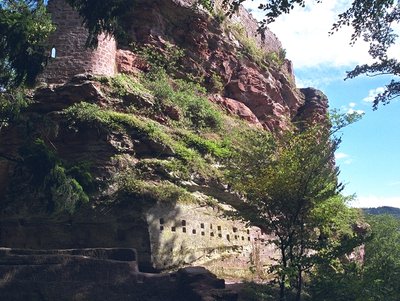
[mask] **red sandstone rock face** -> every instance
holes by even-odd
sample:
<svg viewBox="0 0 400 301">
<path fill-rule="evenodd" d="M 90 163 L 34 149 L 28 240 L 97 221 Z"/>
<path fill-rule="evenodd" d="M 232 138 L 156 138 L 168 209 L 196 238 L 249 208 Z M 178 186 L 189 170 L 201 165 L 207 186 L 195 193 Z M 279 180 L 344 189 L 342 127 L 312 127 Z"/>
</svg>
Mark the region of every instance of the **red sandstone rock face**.
<svg viewBox="0 0 400 301">
<path fill-rule="evenodd" d="M 299 90 L 304 95 L 305 101 L 304 106 L 300 107 L 296 116 L 295 115 L 295 120 L 298 121 L 303 122 L 307 124 L 326 124 L 328 121 L 327 117 L 328 109 L 328 100 L 326 96 L 320 91 L 316 89 L 312 88 L 304 88 Z"/>
<path fill-rule="evenodd" d="M 177 64 L 183 68 L 176 74 L 181 77 L 194 76 L 198 78 L 203 78 L 210 91 L 215 91 L 213 82 L 216 75 L 223 86 L 222 97 L 215 101 L 231 113 L 242 117 L 252 123 L 261 125 L 266 129 L 272 131 L 278 131 L 288 128 L 304 102 L 304 96 L 295 86 L 291 62 L 286 60 L 281 68 L 260 66 L 255 63 L 252 58 L 243 53 L 243 46 L 228 31 L 223 30 L 223 26 L 204 12 L 188 8 L 188 1 L 169 1 L 156 4 L 150 1 L 139 5 L 132 14 L 130 32 L 131 37 L 140 45 L 152 44 L 163 52 L 170 44 L 175 45 L 185 51 L 185 55 Z M 229 22 L 234 23 L 241 22 L 248 31 L 247 35 L 266 51 L 278 51 L 282 48 L 278 39 L 268 30 L 262 36 L 255 36 L 257 24 L 249 14 L 242 10 Z M 134 54 L 124 51 L 122 56 L 127 63 L 123 63 L 123 67 L 118 67 L 121 72 L 132 73 L 136 67 L 133 62 Z"/>
<path fill-rule="evenodd" d="M 287 59 L 281 68 L 260 66 L 242 50 L 246 47 L 225 28 L 231 24 L 240 24 L 246 30 L 243 34 L 254 41 L 265 52 L 280 52 L 281 44 L 274 34 L 267 29 L 261 35 L 257 34 L 258 25 L 254 18 L 242 8 L 228 21 L 222 25 L 205 11 L 193 8 L 195 0 L 169 0 L 161 1 L 149 0 L 138 2 L 126 25 L 132 39 L 139 45 L 151 44 L 163 52 L 172 44 L 184 50 L 185 54 L 177 63 L 181 67 L 176 75 L 180 77 L 203 78 L 210 91 L 215 91 L 215 77 L 223 87 L 222 95 L 226 99 L 218 102 L 230 112 L 237 115 L 254 124 L 260 124 L 267 130 L 278 131 L 288 128 L 292 120 L 304 115 L 318 122 L 325 118 L 327 102 L 310 101 L 303 109 L 305 95 L 295 88 L 292 64 Z M 81 27 L 81 21 L 78 15 L 67 6 L 63 0 L 51 0 L 48 5 L 59 28 L 50 41 L 57 49 L 57 58 L 49 64 L 41 78 L 48 83 L 61 83 L 78 73 L 90 73 L 100 75 L 113 75 L 115 69 L 122 73 L 135 74 L 149 69 L 149 65 L 136 54 L 128 50 L 115 49 L 114 39 L 100 38 L 99 48 L 93 51 L 84 48 L 87 31 Z M 66 18 L 61 14 L 66 14 L 69 22 L 65 23 Z M 68 8 L 63 12 L 63 6 Z"/>
<path fill-rule="evenodd" d="M 240 102 L 230 98 L 223 97 L 217 94 L 211 97 L 210 100 L 215 103 L 226 109 L 230 114 L 237 116 L 247 121 L 252 124 L 254 124 L 258 126 L 261 126 L 261 124 L 257 118 L 249 108 L 244 104 Z"/>
<path fill-rule="evenodd" d="M 139 56 L 131 51 L 118 49 L 116 55 L 116 61 L 117 69 L 118 73 L 135 74 L 139 73 L 141 71 L 146 71 L 149 69 L 149 65 Z"/>
</svg>

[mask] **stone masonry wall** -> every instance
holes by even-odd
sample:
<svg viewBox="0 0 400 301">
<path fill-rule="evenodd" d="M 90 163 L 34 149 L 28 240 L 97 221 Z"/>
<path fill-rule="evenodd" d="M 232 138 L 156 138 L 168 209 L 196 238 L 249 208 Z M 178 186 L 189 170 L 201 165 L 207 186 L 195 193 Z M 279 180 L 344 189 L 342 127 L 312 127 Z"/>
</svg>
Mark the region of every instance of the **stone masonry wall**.
<svg viewBox="0 0 400 301">
<path fill-rule="evenodd" d="M 63 0 L 50 0 L 48 4 L 48 10 L 51 12 L 53 21 L 56 26 L 56 30 L 49 39 L 49 57 L 51 54 L 51 49 L 55 48 L 56 54 L 56 58 L 50 58 L 44 72 L 39 78 L 39 82 L 44 82 L 50 84 L 64 83 L 76 74 L 89 73 L 96 75 L 113 76 L 115 72 L 116 43 L 114 38 L 101 35 L 99 38 L 99 43 L 97 49 L 89 49 L 84 46 L 88 35 L 87 30 L 83 27 L 81 17 Z"/>
<path fill-rule="evenodd" d="M 160 270 L 171 268 L 180 265 L 202 265 L 219 276 L 230 277 L 251 277 L 251 269 L 262 271 L 262 265 L 269 265 L 277 254 L 273 246 L 266 241 L 271 237 L 262 233 L 258 227 L 248 227 L 242 222 L 228 219 L 223 217 L 223 210 L 218 207 L 202 206 L 198 204 L 158 204 L 147 212 L 147 220 L 149 227 L 150 239 L 153 267 Z"/>
<path fill-rule="evenodd" d="M 236 13 L 231 16 L 230 22 L 237 23 L 242 25 L 246 32 L 247 36 L 253 38 L 257 42 L 258 46 L 267 52 L 279 52 L 282 48 L 282 44 L 274 33 L 267 27 L 265 29 L 262 34 L 258 31 L 259 27 L 258 22 L 252 15 L 249 11 L 248 11 L 241 5 Z M 215 10 L 227 10 L 226 5 L 222 4 L 224 0 L 215 0 Z"/>
</svg>

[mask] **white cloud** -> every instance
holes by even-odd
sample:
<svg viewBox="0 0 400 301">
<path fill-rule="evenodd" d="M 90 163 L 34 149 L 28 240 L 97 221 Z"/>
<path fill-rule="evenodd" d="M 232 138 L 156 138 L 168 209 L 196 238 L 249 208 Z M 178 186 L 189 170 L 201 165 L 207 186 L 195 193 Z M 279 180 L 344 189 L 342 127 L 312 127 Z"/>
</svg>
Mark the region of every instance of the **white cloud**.
<svg viewBox="0 0 400 301">
<path fill-rule="evenodd" d="M 347 105 L 341 106 L 341 109 L 343 113 L 350 114 L 357 113 L 363 115 L 361 114 L 365 114 L 365 111 L 360 109 L 358 109 L 354 108 L 358 105 L 354 102 L 351 102 Z"/>
<path fill-rule="evenodd" d="M 378 94 L 382 93 L 386 90 L 385 89 L 384 87 L 380 87 L 373 89 L 369 90 L 368 96 L 363 99 L 363 101 L 368 102 L 373 102 L 375 98 Z"/>
<path fill-rule="evenodd" d="M 352 163 L 353 162 L 352 158 L 347 154 L 342 152 L 338 152 L 336 153 L 335 154 L 335 160 L 339 163 L 345 164 L 347 165 Z"/>
<path fill-rule="evenodd" d="M 370 196 L 361 196 L 357 197 L 354 201 L 350 203 L 350 206 L 354 207 L 363 208 L 367 208 L 385 206 L 397 207 L 400 208 L 400 196 L 390 197 L 381 197 L 373 195 L 368 195 Z"/>
<path fill-rule="evenodd" d="M 338 153 L 335 153 L 335 159 L 338 160 L 345 158 L 348 158 L 349 156 L 348 154 L 340 152 L 336 152 Z"/>
<path fill-rule="evenodd" d="M 352 66 L 359 63 L 365 63 L 370 61 L 368 53 L 368 44 L 360 40 L 352 48 L 349 44 L 352 31 L 352 28 L 348 27 L 343 28 L 331 36 L 328 34 L 339 13 L 343 12 L 350 4 L 351 0 L 342 0 L 338 1 L 324 1 L 318 4 L 313 1 L 308 1 L 306 8 L 297 7 L 288 14 L 280 16 L 277 20 L 269 25 L 272 31 L 278 36 L 287 52 L 287 57 L 293 61 L 295 69 L 309 67 L 313 67 L 321 65 L 337 67 Z M 264 18 L 264 12 L 257 10 L 259 4 L 265 2 L 265 0 L 257 0 L 245 2 L 245 7 L 253 9 L 253 15 L 260 20 Z"/>
<path fill-rule="evenodd" d="M 354 110 L 353 108 L 349 108 L 346 113 L 349 114 L 357 113 L 358 114 L 364 114 L 365 112 L 365 111 L 358 109 L 360 110 Z"/>
</svg>

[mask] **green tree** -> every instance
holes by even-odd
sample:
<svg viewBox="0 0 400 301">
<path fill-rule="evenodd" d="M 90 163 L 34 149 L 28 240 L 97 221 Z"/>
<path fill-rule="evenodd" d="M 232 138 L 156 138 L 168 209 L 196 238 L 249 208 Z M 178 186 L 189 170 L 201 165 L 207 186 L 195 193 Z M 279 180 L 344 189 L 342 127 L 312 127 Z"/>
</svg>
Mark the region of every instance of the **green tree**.
<svg viewBox="0 0 400 301">
<path fill-rule="evenodd" d="M 36 77 L 42 70 L 47 60 L 47 56 L 45 52 L 47 40 L 50 34 L 54 29 L 50 17 L 46 11 L 46 7 L 43 1 L 21 0 L 5 0 L 0 2 L 0 89 L 7 90 L 26 85 L 33 85 Z"/>
<path fill-rule="evenodd" d="M 368 215 L 366 220 L 370 227 L 362 248 L 365 257 L 359 261 L 350 261 L 338 260 L 335 262 L 325 262 L 318 266 L 312 278 L 310 288 L 311 296 L 311 300 L 326 301 L 392 301 L 399 300 L 400 286 L 398 280 L 400 276 L 400 220 L 390 215 L 377 215 L 379 216 Z"/>
<path fill-rule="evenodd" d="M 390 215 L 380 215 L 376 216 L 368 216 L 367 221 L 371 226 L 371 237 L 365 244 L 365 256 L 362 277 L 362 283 L 364 300 L 379 300 L 392 301 L 399 300 L 400 288 L 400 220 Z"/>
<path fill-rule="evenodd" d="M 354 43 L 357 39 L 361 38 L 370 44 L 369 53 L 374 61 L 374 63 L 358 65 L 351 71 L 347 73 L 347 78 L 352 78 L 362 75 L 373 76 L 387 74 L 385 75 L 400 76 L 400 63 L 396 57 L 390 57 L 388 50 L 396 41 L 398 35 L 394 32 L 394 28 L 400 21 L 400 3 L 396 0 L 353 0 L 349 8 L 338 16 L 338 21 L 332 27 L 332 33 L 345 26 L 352 26 L 353 32 L 350 43 Z M 261 23 L 262 27 L 268 23 L 274 21 L 279 15 L 290 12 L 296 6 L 305 6 L 305 0 L 265 0 L 264 3 L 260 4 L 259 9 L 264 10 L 266 14 L 266 18 Z M 385 104 L 389 103 L 394 98 L 400 96 L 400 80 L 393 79 L 386 85 L 386 89 L 375 98 L 373 106 L 375 110 L 380 103 Z M 232 11 L 236 10 L 240 4 L 248 0 L 225 0 L 224 2 L 230 5 Z M 325 0 L 313 0 L 318 3 Z"/>
<path fill-rule="evenodd" d="M 235 214 L 252 224 L 258 226 L 266 232 L 271 234 L 275 237 L 271 241 L 281 253 L 276 265 L 272 267 L 278 281 L 280 289 L 280 300 L 286 300 L 288 289 L 296 291 L 296 300 L 301 300 L 304 283 L 304 274 L 309 271 L 316 261 L 338 254 L 337 242 L 341 236 L 353 236 L 350 224 L 354 223 L 355 217 L 345 205 L 344 200 L 339 194 L 341 186 L 337 179 L 338 170 L 334 167 L 333 156 L 340 140 L 331 138 L 331 132 L 322 126 L 313 126 L 301 132 L 287 132 L 277 139 L 270 138 L 263 142 L 259 139 L 254 147 L 250 148 L 233 160 L 230 176 L 233 188 L 239 191 L 245 195 L 246 201 L 237 206 Z"/>
</svg>

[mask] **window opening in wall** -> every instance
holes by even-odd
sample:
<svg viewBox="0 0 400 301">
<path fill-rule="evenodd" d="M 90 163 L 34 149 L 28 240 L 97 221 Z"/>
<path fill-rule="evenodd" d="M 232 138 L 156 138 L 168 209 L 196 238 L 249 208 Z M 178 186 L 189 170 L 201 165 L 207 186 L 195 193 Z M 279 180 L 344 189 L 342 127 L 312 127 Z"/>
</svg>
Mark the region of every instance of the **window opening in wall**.
<svg viewBox="0 0 400 301">
<path fill-rule="evenodd" d="M 161 226 L 162 225 L 164 224 L 164 219 L 162 218 L 161 217 L 159 221 Z"/>
<path fill-rule="evenodd" d="M 192 234 L 196 234 L 196 229 L 193 229 L 192 232 Z"/>
<path fill-rule="evenodd" d="M 201 235 L 204 236 L 205 234 L 204 230 L 203 232 L 202 230 Z"/>
<path fill-rule="evenodd" d="M 226 237 L 228 241 L 230 241 L 230 237 L 228 233 L 226 236 Z"/>
<path fill-rule="evenodd" d="M 210 229 L 213 229 L 213 225 L 211 223 L 210 225 Z"/>
<path fill-rule="evenodd" d="M 234 237 L 237 241 L 238 237 L 236 234 Z"/>
<path fill-rule="evenodd" d="M 186 226 L 186 220 L 182 220 L 181 224 L 182 226 Z"/>
<path fill-rule="evenodd" d="M 182 230 L 183 233 L 186 233 L 186 227 L 183 227 Z"/>
<path fill-rule="evenodd" d="M 247 234 L 250 234 L 250 230 L 248 228 L 247 230 Z"/>
<path fill-rule="evenodd" d="M 252 238 L 248 237 L 248 241 L 252 240 L 250 239 Z"/>
<path fill-rule="evenodd" d="M 200 225 L 203 230 L 204 228 L 204 223 L 200 223 L 202 224 Z"/>
<path fill-rule="evenodd" d="M 174 232 L 176 231 L 176 227 L 171 227 L 171 231 Z"/>
<path fill-rule="evenodd" d="M 164 226 L 160 226 L 160 231 L 163 231 L 164 230 Z"/>
<path fill-rule="evenodd" d="M 218 231 L 221 231 L 221 226 L 217 226 Z"/>
<path fill-rule="evenodd" d="M 238 229 L 235 227 L 233 227 L 233 232 L 237 232 Z"/>
<path fill-rule="evenodd" d="M 220 232 L 218 235 L 219 238 L 222 238 L 222 234 Z"/>
<path fill-rule="evenodd" d="M 243 235 L 242 238 L 243 241 L 245 239 Z"/>
<path fill-rule="evenodd" d="M 214 237 L 214 233 L 212 231 L 210 234 L 211 237 Z"/>
<path fill-rule="evenodd" d="M 57 52 L 55 47 L 53 46 L 50 53 L 50 57 L 52 58 L 56 58 L 56 52 Z"/>
</svg>

